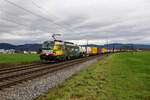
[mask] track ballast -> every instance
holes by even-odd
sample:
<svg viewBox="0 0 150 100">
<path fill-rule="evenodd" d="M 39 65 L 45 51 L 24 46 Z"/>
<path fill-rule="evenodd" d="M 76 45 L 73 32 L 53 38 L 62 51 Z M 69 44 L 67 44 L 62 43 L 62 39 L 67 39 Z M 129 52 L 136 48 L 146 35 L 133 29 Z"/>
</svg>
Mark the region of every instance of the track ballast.
<svg viewBox="0 0 150 100">
<path fill-rule="evenodd" d="M 93 57 L 88 57 L 84 58 L 76 59 L 68 61 L 56 63 L 50 64 L 37 64 L 28 66 L 24 66 L 16 68 L 12 68 L 0 70 L 0 90 L 2 90 L 6 88 L 8 88 L 17 84 L 20 83 L 24 82 L 28 80 L 34 79 L 34 78 L 42 76 L 47 74 L 50 73 L 60 70 L 65 68 L 70 67 L 74 65 L 79 64 L 86 61 L 90 60 L 97 57 L 98 56 L 91 56 Z"/>
</svg>

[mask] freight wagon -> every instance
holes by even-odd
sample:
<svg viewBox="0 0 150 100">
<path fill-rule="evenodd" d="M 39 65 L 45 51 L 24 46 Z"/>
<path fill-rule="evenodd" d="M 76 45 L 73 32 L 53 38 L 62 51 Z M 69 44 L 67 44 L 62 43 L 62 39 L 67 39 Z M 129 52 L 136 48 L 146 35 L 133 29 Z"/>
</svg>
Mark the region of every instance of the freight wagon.
<svg viewBox="0 0 150 100">
<path fill-rule="evenodd" d="M 106 53 L 106 49 L 104 48 L 97 48 L 97 52 L 100 56 L 100 54 L 105 54 Z"/>
<path fill-rule="evenodd" d="M 97 47 L 90 47 L 91 49 L 91 55 L 97 55 L 98 54 L 97 49 Z"/>
</svg>

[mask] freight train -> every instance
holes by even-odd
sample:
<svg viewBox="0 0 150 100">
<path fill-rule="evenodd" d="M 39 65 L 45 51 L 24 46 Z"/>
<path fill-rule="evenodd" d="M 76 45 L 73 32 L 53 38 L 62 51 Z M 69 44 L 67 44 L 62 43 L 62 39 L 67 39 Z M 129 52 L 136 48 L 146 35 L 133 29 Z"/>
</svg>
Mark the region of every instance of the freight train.
<svg viewBox="0 0 150 100">
<path fill-rule="evenodd" d="M 63 61 L 77 58 L 89 56 L 98 55 L 106 54 L 107 53 L 118 52 L 120 51 L 116 49 L 100 48 L 95 47 L 83 46 L 79 46 L 73 43 L 69 42 L 67 42 L 59 40 L 56 40 L 52 41 L 45 41 L 42 46 L 42 51 L 40 57 L 41 60 L 48 61 Z"/>
</svg>

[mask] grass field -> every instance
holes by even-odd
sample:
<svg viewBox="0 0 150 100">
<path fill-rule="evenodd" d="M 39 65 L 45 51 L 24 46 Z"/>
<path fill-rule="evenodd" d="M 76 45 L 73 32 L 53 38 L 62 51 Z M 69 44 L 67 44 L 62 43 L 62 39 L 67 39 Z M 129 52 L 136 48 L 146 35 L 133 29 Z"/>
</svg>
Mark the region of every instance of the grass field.
<svg viewBox="0 0 150 100">
<path fill-rule="evenodd" d="M 40 58 L 38 54 L 0 54 L 0 68 L 8 67 L 12 67 L 15 66 L 28 64 L 35 63 L 35 62 L 40 60 Z"/>
<path fill-rule="evenodd" d="M 114 54 L 92 65 L 86 69 L 82 70 L 82 71 L 77 73 L 63 83 L 49 90 L 48 93 L 42 95 L 38 98 L 35 100 L 88 100 L 150 100 L 150 52 L 137 52 L 133 54 L 131 53 L 122 53 Z"/>
</svg>

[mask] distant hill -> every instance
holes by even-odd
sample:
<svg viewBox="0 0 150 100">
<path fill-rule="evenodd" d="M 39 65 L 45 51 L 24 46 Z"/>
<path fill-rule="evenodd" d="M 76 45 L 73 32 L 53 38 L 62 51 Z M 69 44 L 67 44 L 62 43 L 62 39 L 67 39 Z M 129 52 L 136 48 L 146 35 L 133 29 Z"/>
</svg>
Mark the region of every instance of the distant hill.
<svg viewBox="0 0 150 100">
<path fill-rule="evenodd" d="M 15 49 L 16 47 L 17 46 L 6 43 L 0 43 L 0 49 Z"/>
<path fill-rule="evenodd" d="M 23 51 L 25 50 L 26 51 L 38 51 L 39 49 L 40 47 L 41 49 L 41 44 L 23 44 L 25 45 L 20 45 L 16 46 L 16 48 L 14 49 Z"/>
<path fill-rule="evenodd" d="M 40 47 L 41 49 L 42 44 L 30 44 L 18 45 L 14 45 L 7 43 L 0 43 L 0 49 L 13 49 L 22 51 L 26 50 L 27 51 L 38 51 L 39 49 Z M 138 48 L 150 48 L 150 45 L 142 44 L 126 44 L 116 43 L 112 43 L 114 44 L 110 44 L 106 45 L 108 44 L 100 45 L 92 44 L 88 44 L 88 46 L 93 46 L 102 48 L 105 47 L 106 48 L 108 46 L 110 48 L 116 47 L 114 48 L 125 46 L 134 46 Z"/>
<path fill-rule="evenodd" d="M 150 48 L 150 45 L 142 44 L 127 44 L 115 43 L 111 43 L 113 44 L 108 44 L 100 45 L 92 44 L 88 44 L 88 46 L 92 47 L 93 46 L 103 48 L 103 47 L 105 48 L 109 47 L 110 48 L 116 47 L 114 48 L 125 46 L 133 46 L 137 48 Z M 84 46 L 85 46 L 85 45 L 84 44 Z"/>
<path fill-rule="evenodd" d="M 38 51 L 39 49 L 40 47 L 41 49 L 41 44 L 30 44 L 18 45 L 14 45 L 6 43 L 0 43 L 0 49 L 13 49 L 22 51 L 26 50 L 24 51 Z"/>
<path fill-rule="evenodd" d="M 112 44 L 108 44 L 108 46 L 112 48 L 115 47 L 130 46 L 133 46 L 137 48 L 150 48 L 150 45 L 142 44 L 124 44 L 114 43 Z M 107 44 L 103 45 L 106 47 L 107 47 Z"/>
</svg>

